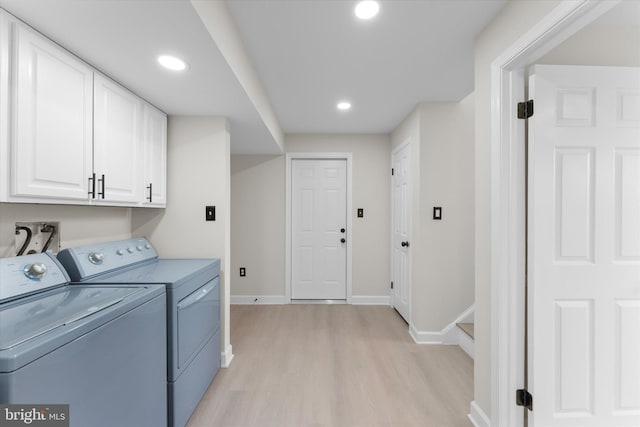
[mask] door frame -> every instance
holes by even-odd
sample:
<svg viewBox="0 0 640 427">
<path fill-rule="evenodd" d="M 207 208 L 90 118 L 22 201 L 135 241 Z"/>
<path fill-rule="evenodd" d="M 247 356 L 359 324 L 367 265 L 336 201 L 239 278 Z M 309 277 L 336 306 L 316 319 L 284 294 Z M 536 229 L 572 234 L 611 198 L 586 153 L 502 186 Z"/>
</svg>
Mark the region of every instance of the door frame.
<svg viewBox="0 0 640 427">
<path fill-rule="evenodd" d="M 410 201 L 408 226 L 409 230 L 410 239 L 413 239 L 412 229 L 413 221 L 413 217 L 412 213 L 413 207 L 413 181 L 414 173 L 412 137 L 409 137 L 403 142 L 392 149 L 390 158 L 391 168 L 394 168 L 394 156 L 401 150 L 408 146 L 411 150 L 410 166 L 409 195 Z M 390 252 L 391 280 L 393 281 L 395 277 L 393 252 L 394 250 L 393 233 L 394 225 L 394 184 L 392 177 L 390 184 L 391 205 L 390 226 Z M 411 319 L 412 309 L 411 298 L 412 294 L 411 290 L 412 266 L 412 255 L 413 251 L 409 250 L 408 259 L 409 269 L 407 277 L 408 297 L 409 309 L 407 321 L 410 327 L 412 324 Z M 390 288 L 390 305 L 395 309 L 393 302 L 393 294 L 394 290 Z"/>
<path fill-rule="evenodd" d="M 286 189 L 285 224 L 285 302 L 290 305 L 292 301 L 291 296 L 292 277 L 291 268 L 292 246 L 291 241 L 292 235 L 291 228 L 292 224 L 291 211 L 291 178 L 292 160 L 303 160 L 307 159 L 318 160 L 346 160 L 347 165 L 346 182 L 346 227 L 347 231 L 346 236 L 347 241 L 346 278 L 346 303 L 351 305 L 352 297 L 352 206 L 352 153 L 340 153 L 336 152 L 326 153 L 321 153 L 314 152 L 310 153 L 286 153 L 286 181 L 285 185 Z"/>
<path fill-rule="evenodd" d="M 491 161 L 491 380 L 491 426 L 515 426 L 524 424 L 523 409 L 515 405 L 515 390 L 524 386 L 524 338 L 525 198 L 524 176 L 525 170 L 525 147 L 524 121 L 516 119 L 517 103 L 524 100 L 526 68 L 553 48 L 615 6 L 619 1 L 602 3 L 596 0 L 564 0 L 550 13 L 512 45 L 501 53 L 491 64 L 491 135 L 490 139 Z M 473 414 L 475 402 L 471 402 Z"/>
</svg>

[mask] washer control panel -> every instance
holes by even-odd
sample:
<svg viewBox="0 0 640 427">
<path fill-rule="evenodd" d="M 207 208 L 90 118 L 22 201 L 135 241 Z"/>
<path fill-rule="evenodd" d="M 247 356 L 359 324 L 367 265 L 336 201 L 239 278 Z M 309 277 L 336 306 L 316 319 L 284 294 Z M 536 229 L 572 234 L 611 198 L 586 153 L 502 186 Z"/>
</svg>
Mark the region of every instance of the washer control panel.
<svg viewBox="0 0 640 427">
<path fill-rule="evenodd" d="M 102 243 L 66 249 L 61 251 L 58 255 L 58 259 L 67 271 L 72 281 L 83 281 L 98 275 L 121 269 L 147 260 L 156 259 L 158 255 L 153 247 L 145 237 L 125 240 Z"/>
<path fill-rule="evenodd" d="M 50 288 L 65 284 L 69 282 L 69 278 L 64 270 L 55 257 L 50 253 L 39 253 L 37 254 L 27 255 L 16 257 L 0 259 L 0 302 L 12 299 L 22 295 L 34 293 Z"/>
<path fill-rule="evenodd" d="M 24 273 L 27 278 L 34 280 L 41 280 L 45 275 L 48 269 L 45 263 L 39 262 L 35 262 L 30 264 L 25 265 L 24 269 Z"/>
</svg>

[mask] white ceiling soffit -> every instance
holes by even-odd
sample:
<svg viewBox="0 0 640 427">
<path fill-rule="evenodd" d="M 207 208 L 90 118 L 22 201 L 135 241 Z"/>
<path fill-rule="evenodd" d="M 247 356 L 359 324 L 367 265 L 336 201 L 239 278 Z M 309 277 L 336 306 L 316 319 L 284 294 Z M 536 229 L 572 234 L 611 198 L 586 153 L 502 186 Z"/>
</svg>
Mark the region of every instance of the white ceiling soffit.
<svg viewBox="0 0 640 427">
<path fill-rule="evenodd" d="M 290 0 L 228 0 L 229 4 L 248 50 L 263 81 L 264 86 L 286 133 L 387 133 L 393 131 L 419 102 L 458 101 L 473 91 L 474 38 L 505 4 L 506 0 L 381 0 L 379 14 L 368 22 L 356 19 L 353 12 L 356 2 L 349 0 L 300 1 Z M 354 107 L 347 114 L 335 110 L 337 101 L 349 99 Z"/>
<path fill-rule="evenodd" d="M 219 49 L 189 0 L 0 0 L 0 6 L 170 115 L 210 115 L 228 117 L 231 125 L 231 153 L 236 154 L 281 154 L 280 142 L 276 140 L 279 128 L 275 130 L 276 136 L 268 128 L 256 106 Z M 189 70 L 181 74 L 159 68 L 155 58 L 164 53 L 173 54 L 182 58 L 189 64 Z"/>
</svg>

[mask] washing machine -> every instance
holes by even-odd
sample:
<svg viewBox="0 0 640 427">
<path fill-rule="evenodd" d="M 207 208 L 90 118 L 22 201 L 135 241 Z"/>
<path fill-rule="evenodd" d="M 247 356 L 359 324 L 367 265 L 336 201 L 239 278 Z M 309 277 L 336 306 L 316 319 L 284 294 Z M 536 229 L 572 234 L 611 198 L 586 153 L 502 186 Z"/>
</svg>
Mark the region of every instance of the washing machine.
<svg viewBox="0 0 640 427">
<path fill-rule="evenodd" d="M 168 395 L 168 419 L 170 427 L 181 427 L 185 425 L 220 368 L 221 362 L 220 323 L 220 259 L 161 259 L 151 244 L 146 238 L 136 238 L 65 249 L 58 254 L 58 259 L 69 274 L 73 283 L 84 286 L 96 285 L 124 286 L 128 283 L 161 284 L 166 288 L 167 371 L 166 384 Z"/>
<path fill-rule="evenodd" d="M 69 422 L 71 427 L 162 426 L 167 424 L 167 394 L 165 384 L 166 362 L 166 300 L 164 287 L 145 284 L 128 284 L 121 286 L 70 286 L 67 273 L 51 253 L 42 253 L 17 257 L 0 259 L 0 404 L 42 405 L 69 404 Z"/>
</svg>

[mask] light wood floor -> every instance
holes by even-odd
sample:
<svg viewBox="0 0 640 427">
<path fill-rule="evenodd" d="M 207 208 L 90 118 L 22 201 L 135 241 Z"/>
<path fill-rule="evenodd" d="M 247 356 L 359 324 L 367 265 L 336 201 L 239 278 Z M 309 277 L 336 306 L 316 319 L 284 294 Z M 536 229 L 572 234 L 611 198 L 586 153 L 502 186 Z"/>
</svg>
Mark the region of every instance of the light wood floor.
<svg viewBox="0 0 640 427">
<path fill-rule="evenodd" d="M 416 345 L 407 332 L 408 327 L 392 308 L 377 306 L 323 305 L 251 305 L 231 307 L 231 340 L 235 357 L 228 369 L 221 369 L 188 423 L 188 427 L 223 426 L 259 427 L 312 426 L 415 426 L 424 427 L 471 426 L 466 417 L 473 394 L 473 361 L 456 346 Z"/>
</svg>

